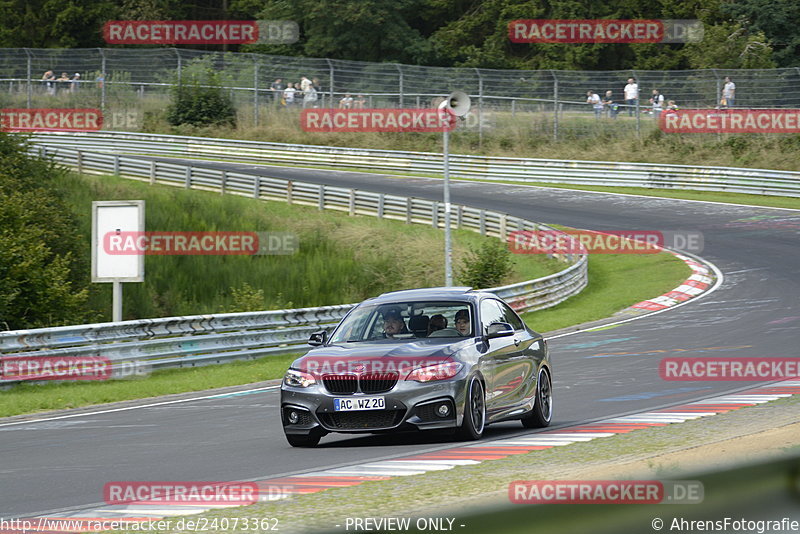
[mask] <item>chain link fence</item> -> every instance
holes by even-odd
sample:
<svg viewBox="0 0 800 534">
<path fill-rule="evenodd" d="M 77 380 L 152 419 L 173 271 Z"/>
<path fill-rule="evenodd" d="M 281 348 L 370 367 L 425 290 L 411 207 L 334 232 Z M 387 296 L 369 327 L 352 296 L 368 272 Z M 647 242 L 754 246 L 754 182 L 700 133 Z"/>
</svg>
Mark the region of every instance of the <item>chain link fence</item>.
<svg viewBox="0 0 800 534">
<path fill-rule="evenodd" d="M 534 132 L 559 138 L 600 133 L 641 134 L 657 127 L 649 100 L 654 88 L 682 108 L 712 108 L 719 105 L 726 75 L 736 84 L 736 108 L 800 108 L 800 68 L 737 70 L 644 71 L 533 71 L 435 67 L 237 53 L 212 52 L 170 48 L 146 49 L 106 49 L 0 49 L 0 102 L 3 107 L 95 107 L 104 110 L 107 129 L 137 129 L 130 119 L 134 112 L 141 118 L 148 112 L 164 111 L 172 87 L 192 75 L 206 76 L 213 71 L 235 102 L 241 126 L 264 126 L 270 113 L 286 108 L 279 95 L 270 90 L 270 84 L 279 77 L 285 82 L 299 83 L 303 75 L 317 82 L 319 88 L 316 101 L 304 103 L 299 95 L 294 107 L 338 107 L 343 96 L 350 94 L 366 107 L 430 107 L 452 90 L 462 90 L 473 98 L 472 125 L 483 136 L 484 130 L 523 120 Z M 614 113 L 609 105 L 597 118 L 591 104 L 587 104 L 587 90 L 604 97 L 608 90 L 619 109 Z M 638 82 L 640 99 L 631 106 L 624 101 L 623 88 L 630 77 Z M 48 86 L 41 78 L 48 69 L 70 79 Z"/>
</svg>

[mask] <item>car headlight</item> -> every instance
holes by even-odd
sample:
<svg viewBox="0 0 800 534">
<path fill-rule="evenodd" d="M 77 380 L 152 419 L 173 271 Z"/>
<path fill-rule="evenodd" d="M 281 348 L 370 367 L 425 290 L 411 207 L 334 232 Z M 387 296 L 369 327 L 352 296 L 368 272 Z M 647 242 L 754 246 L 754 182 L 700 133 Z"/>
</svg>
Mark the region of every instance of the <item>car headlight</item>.
<svg viewBox="0 0 800 534">
<path fill-rule="evenodd" d="M 300 371 L 289 369 L 284 376 L 284 384 L 288 386 L 305 388 L 315 384 L 316 380 L 311 374 Z"/>
<path fill-rule="evenodd" d="M 457 375 L 463 366 L 460 362 L 448 362 L 419 368 L 412 371 L 406 378 L 406 380 L 412 380 L 420 382 L 424 382 L 449 379 Z"/>
</svg>

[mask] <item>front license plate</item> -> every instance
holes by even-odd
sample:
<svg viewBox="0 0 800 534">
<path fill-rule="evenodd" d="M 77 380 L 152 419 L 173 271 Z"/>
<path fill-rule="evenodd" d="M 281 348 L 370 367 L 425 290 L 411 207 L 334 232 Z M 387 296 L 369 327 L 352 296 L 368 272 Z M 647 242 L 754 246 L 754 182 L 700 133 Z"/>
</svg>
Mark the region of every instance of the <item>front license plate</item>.
<svg viewBox="0 0 800 534">
<path fill-rule="evenodd" d="M 385 398 L 382 396 L 374 396 L 370 397 L 336 398 L 334 398 L 334 411 L 348 411 L 371 410 L 385 409 Z"/>
</svg>

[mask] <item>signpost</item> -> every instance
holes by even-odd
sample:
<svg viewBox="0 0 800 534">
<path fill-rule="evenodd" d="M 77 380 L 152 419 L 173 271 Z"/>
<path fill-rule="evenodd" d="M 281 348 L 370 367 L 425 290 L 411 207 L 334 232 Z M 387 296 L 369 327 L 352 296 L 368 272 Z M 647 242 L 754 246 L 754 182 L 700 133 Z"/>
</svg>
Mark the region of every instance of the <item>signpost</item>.
<svg viewBox="0 0 800 534">
<path fill-rule="evenodd" d="M 107 233 L 118 234 L 125 232 L 145 232 L 144 212 L 145 200 L 130 200 L 128 201 L 92 201 L 92 231 L 91 254 L 92 283 L 113 283 L 112 319 L 116 323 L 122 320 L 122 282 L 144 282 L 144 254 L 111 254 L 105 247 Z"/>
</svg>

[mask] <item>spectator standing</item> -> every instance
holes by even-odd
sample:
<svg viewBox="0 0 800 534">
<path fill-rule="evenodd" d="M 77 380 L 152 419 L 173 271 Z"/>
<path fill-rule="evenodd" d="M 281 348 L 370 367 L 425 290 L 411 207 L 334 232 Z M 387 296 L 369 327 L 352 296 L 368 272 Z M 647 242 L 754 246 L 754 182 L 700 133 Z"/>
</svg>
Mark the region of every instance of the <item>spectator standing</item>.
<svg viewBox="0 0 800 534">
<path fill-rule="evenodd" d="M 355 100 L 354 99 L 353 105 L 354 109 L 364 109 L 364 108 L 366 101 L 363 95 L 359 94 Z"/>
<path fill-rule="evenodd" d="M 48 95 L 55 95 L 55 86 L 56 76 L 52 70 L 48 70 L 43 74 L 42 79 L 44 83 L 45 88 Z"/>
<path fill-rule="evenodd" d="M 732 82 L 730 78 L 726 76 L 724 79 L 725 83 L 724 83 L 722 95 L 724 102 L 719 103 L 724 107 L 733 108 L 735 100 L 735 93 L 736 87 L 734 82 Z"/>
<path fill-rule="evenodd" d="M 79 88 L 80 80 L 81 77 L 79 73 L 75 73 L 71 81 L 70 91 L 73 93 L 77 92 Z"/>
<path fill-rule="evenodd" d="M 587 93 L 587 98 L 586 102 L 592 105 L 594 110 L 595 118 L 598 119 L 601 117 L 603 109 L 603 105 L 600 98 L 597 94 L 590 90 Z"/>
<path fill-rule="evenodd" d="M 304 108 L 312 107 L 316 107 L 316 102 L 318 98 L 317 91 L 313 85 L 309 85 L 308 90 L 304 90 L 303 105 Z"/>
<path fill-rule="evenodd" d="M 287 108 L 293 107 L 295 102 L 295 96 L 296 90 L 293 83 L 289 82 L 286 88 L 283 93 L 283 97 Z"/>
<path fill-rule="evenodd" d="M 310 79 L 305 76 L 301 77 L 300 85 L 300 89 L 304 94 L 311 88 L 313 84 Z"/>
<path fill-rule="evenodd" d="M 664 112 L 666 114 L 676 113 L 679 109 L 674 100 L 669 100 L 668 103 L 667 107 Z"/>
<path fill-rule="evenodd" d="M 639 89 L 637 84 L 634 78 L 629 78 L 627 84 L 624 88 L 624 96 L 625 102 L 628 107 L 628 115 L 633 117 L 639 96 Z"/>
<path fill-rule="evenodd" d="M 104 86 L 104 74 L 100 73 L 95 79 L 96 84 L 98 89 L 102 90 Z"/>
<path fill-rule="evenodd" d="M 352 109 L 354 100 L 350 94 L 346 94 L 340 101 L 339 105 L 339 109 Z"/>
<path fill-rule="evenodd" d="M 278 107 L 281 105 L 282 100 L 284 96 L 283 92 L 285 87 L 283 83 L 281 77 L 273 81 L 270 86 L 270 90 L 272 91 L 275 106 Z"/>
<path fill-rule="evenodd" d="M 602 103 L 606 111 L 607 118 L 611 118 L 616 119 L 618 113 L 619 105 L 613 101 L 613 94 L 612 90 L 607 90 L 602 100 Z"/>
<path fill-rule="evenodd" d="M 66 72 L 62 72 L 62 75 L 56 81 L 58 92 L 62 93 L 66 90 L 68 90 L 70 86 L 71 80 Z"/>
<path fill-rule="evenodd" d="M 659 91 L 658 89 L 653 89 L 652 96 L 649 101 L 652 106 L 652 114 L 657 117 L 663 111 L 664 97 Z"/>
</svg>

